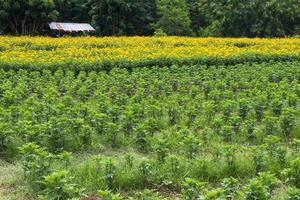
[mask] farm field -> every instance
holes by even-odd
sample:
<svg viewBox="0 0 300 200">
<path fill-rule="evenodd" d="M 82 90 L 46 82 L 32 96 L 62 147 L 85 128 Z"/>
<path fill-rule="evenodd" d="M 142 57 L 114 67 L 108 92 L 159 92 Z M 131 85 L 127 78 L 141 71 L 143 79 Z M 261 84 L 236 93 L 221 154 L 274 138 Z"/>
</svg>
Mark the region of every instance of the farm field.
<svg viewBox="0 0 300 200">
<path fill-rule="evenodd" d="M 101 38 L 93 37 L 58 38 L 38 37 L 10 37 L 0 36 L 0 65 L 6 69 L 17 69 L 42 70 L 47 69 L 51 70 L 64 69 L 91 71 L 94 70 L 109 70 L 116 67 L 127 68 L 157 66 L 171 66 L 172 64 L 187 65 L 197 64 L 208 65 L 212 65 L 233 64 L 249 62 L 276 61 L 299 61 L 300 49 L 300 39 L 295 38 L 279 39 L 252 39 L 242 38 L 238 39 L 232 38 L 200 38 L 178 37 L 105 37 Z"/>
<path fill-rule="evenodd" d="M 140 199 L 151 200 L 186 199 L 225 200 L 229 199 L 264 200 L 297 200 L 300 196 L 300 39 L 251 39 L 163 37 L 159 38 L 143 37 L 61 38 L 0 37 L 0 134 L 0 199 L 75 199 L 98 200 Z"/>
</svg>

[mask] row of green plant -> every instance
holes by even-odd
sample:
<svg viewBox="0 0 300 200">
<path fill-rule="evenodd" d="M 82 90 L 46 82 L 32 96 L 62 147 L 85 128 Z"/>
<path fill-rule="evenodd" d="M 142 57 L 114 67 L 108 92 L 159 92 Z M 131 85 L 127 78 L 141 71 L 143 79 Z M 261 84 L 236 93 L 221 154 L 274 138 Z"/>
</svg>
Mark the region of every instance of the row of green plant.
<svg viewBox="0 0 300 200">
<path fill-rule="evenodd" d="M 291 161 L 282 163 L 282 160 L 261 158 L 259 163 L 257 157 L 262 157 L 266 154 L 280 156 L 274 146 L 279 144 L 269 142 L 275 139 L 267 138 L 267 149 L 256 151 L 262 147 L 257 146 L 246 149 L 254 155 L 249 159 L 240 155 L 238 159 L 237 154 L 232 152 L 233 146 L 226 146 L 222 149 L 224 153 L 219 159 L 213 159 L 210 155 L 205 155 L 192 159 L 187 159 L 173 154 L 168 156 L 164 161 L 150 155 L 141 158 L 140 155 L 128 153 L 122 156 L 93 156 L 77 161 L 72 158 L 72 154 L 65 152 L 54 155 L 33 143 L 29 143 L 20 148 L 23 158 L 23 163 L 25 175 L 25 180 L 32 192 L 37 193 L 41 199 L 69 199 L 95 197 L 97 196 L 107 200 L 128 199 L 186 199 L 190 200 L 197 199 L 213 200 L 218 199 L 241 199 L 252 200 L 259 199 L 263 200 L 272 199 L 285 199 L 295 200 L 300 198 L 300 179 L 299 175 L 300 165 L 299 152 L 288 156 Z M 267 170 L 259 167 L 265 164 L 274 169 Z M 251 172 L 241 170 L 251 170 L 252 167 L 256 169 Z M 249 153 L 244 150 L 243 154 Z"/>
<path fill-rule="evenodd" d="M 23 163 L 25 180 L 29 188 L 42 199 L 92 198 L 94 196 L 105 199 L 164 199 L 197 199 L 275 199 L 280 195 L 284 199 L 299 199 L 299 153 L 300 149 L 299 132 L 300 62 L 244 64 L 230 66 L 180 66 L 134 69 L 130 72 L 125 69 L 117 68 L 107 72 L 46 71 L 0 71 L 0 157 L 10 161 L 20 155 Z M 75 153 L 74 159 L 68 151 Z"/>
<path fill-rule="evenodd" d="M 130 61 L 127 57 L 122 60 L 100 60 L 92 61 L 76 59 L 76 54 L 74 60 L 67 60 L 58 58 L 54 62 L 50 61 L 42 63 L 43 61 L 47 61 L 48 54 L 45 58 L 41 58 L 41 62 L 35 61 L 34 59 L 30 60 L 23 60 L 9 61 L 4 59 L 0 60 L 1 68 L 6 71 L 13 70 L 17 71 L 19 70 L 34 71 L 38 71 L 49 70 L 53 72 L 61 70 L 66 71 L 73 71 L 79 73 L 82 71 L 90 72 L 95 71 L 109 71 L 117 67 L 120 68 L 124 68 L 131 72 L 134 68 L 163 67 L 170 67 L 174 65 L 178 66 L 189 65 L 189 66 L 198 65 L 214 66 L 225 65 L 229 66 L 231 65 L 256 63 L 257 64 L 268 62 L 299 62 L 300 60 L 298 55 L 263 55 L 250 53 L 246 53 L 242 55 L 238 55 L 230 56 L 225 58 L 217 57 L 219 58 L 214 58 L 210 56 L 202 55 L 197 57 L 191 58 L 176 58 L 170 57 L 148 58 L 133 61 Z M 8 55 L 9 57 L 13 57 L 12 55 Z M 137 57 L 136 55 L 133 56 Z"/>
<path fill-rule="evenodd" d="M 208 67 L 203 66 L 185 67 L 174 66 L 170 68 L 137 69 L 130 73 L 123 69 L 117 69 L 107 73 L 102 72 L 80 73 L 76 75 L 71 71 L 58 71 L 53 74 L 49 71 L 38 72 L 18 71 L 0 71 L 0 108 L 1 128 L 0 143 L 2 156 L 10 157 L 17 152 L 16 147 L 23 143 L 35 142 L 53 152 L 85 150 L 100 143 L 107 144 L 114 148 L 125 146 L 131 146 L 142 152 L 147 152 L 151 150 L 151 142 L 155 135 L 162 132 L 171 133 L 170 139 L 182 141 L 186 136 L 192 136 L 201 139 L 208 143 L 211 139 L 228 143 L 246 143 L 261 144 L 265 135 L 276 135 L 287 140 L 297 134 L 298 110 L 300 89 L 299 84 L 299 63 L 277 63 L 275 64 L 266 64 Z M 177 151 L 183 150 L 176 142 L 170 149 Z"/>
</svg>

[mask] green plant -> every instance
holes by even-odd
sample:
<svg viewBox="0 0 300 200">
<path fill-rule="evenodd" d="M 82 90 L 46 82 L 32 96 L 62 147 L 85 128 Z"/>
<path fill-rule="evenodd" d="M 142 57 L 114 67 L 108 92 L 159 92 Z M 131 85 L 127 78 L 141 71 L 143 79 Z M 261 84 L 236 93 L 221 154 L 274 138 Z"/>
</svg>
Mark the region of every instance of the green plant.
<svg viewBox="0 0 300 200">
<path fill-rule="evenodd" d="M 216 188 L 218 189 L 215 189 L 211 191 L 207 192 L 207 193 L 204 199 L 207 200 L 222 200 L 226 199 L 225 195 L 224 194 L 224 189 L 220 188 Z"/>
<path fill-rule="evenodd" d="M 167 111 L 169 119 L 169 124 L 170 126 L 174 125 L 179 122 L 180 118 L 180 111 L 179 108 L 178 110 L 179 106 L 175 104 L 177 103 L 171 102 L 170 102 L 167 107 Z"/>
<path fill-rule="evenodd" d="M 233 127 L 230 125 L 223 125 L 221 132 L 221 134 L 223 137 L 225 141 L 226 142 L 230 142 L 232 141 L 233 137 L 235 134 Z"/>
<path fill-rule="evenodd" d="M 289 188 L 287 192 L 288 193 L 288 197 L 287 200 L 299 200 L 300 198 L 300 189 L 296 188 Z"/>
<path fill-rule="evenodd" d="M 212 126 L 213 130 L 218 134 L 219 134 L 224 123 L 223 119 L 220 117 L 216 117 L 213 119 Z"/>
<path fill-rule="evenodd" d="M 282 114 L 280 118 L 280 124 L 282 131 L 286 137 L 288 137 L 290 136 L 292 132 L 294 127 L 295 127 L 295 115 L 293 109 L 284 109 Z"/>
<path fill-rule="evenodd" d="M 223 194 L 227 200 L 232 199 L 232 200 L 235 199 L 238 193 L 239 187 L 239 181 L 237 179 L 230 177 L 231 178 L 227 178 L 223 179 L 221 183 L 223 191 Z"/>
<path fill-rule="evenodd" d="M 59 200 L 57 199 L 66 200 L 81 197 L 83 190 L 78 187 L 78 185 L 73 183 L 73 178 L 68 171 L 63 170 L 61 171 L 57 171 L 50 174 L 44 177 L 41 182 L 43 185 L 45 189 L 41 192 L 41 199 L 50 200 Z"/>
<path fill-rule="evenodd" d="M 15 134 L 13 130 L 13 129 L 10 128 L 7 123 L 0 122 L 0 157 L 4 157 L 4 158 L 8 156 L 8 152 L 10 148 L 17 148 L 9 145 L 13 145 L 12 142 L 15 138 L 14 136 Z"/>
<path fill-rule="evenodd" d="M 253 143 L 256 138 L 255 130 L 255 126 L 256 124 L 255 120 L 249 120 L 245 121 L 245 127 L 244 127 L 245 129 L 247 140 Z"/>
<path fill-rule="evenodd" d="M 52 165 L 55 158 L 54 155 L 51 154 L 39 146 L 33 143 L 29 143 L 24 145 L 20 148 L 21 156 L 22 154 L 22 159 L 23 169 L 24 167 L 25 178 L 28 183 L 33 190 L 38 191 L 42 189 L 43 187 L 42 181 L 44 176 L 48 175 L 51 171 L 51 163 Z"/>
<path fill-rule="evenodd" d="M 266 116 L 263 121 L 265 125 L 265 133 L 268 135 L 274 135 L 278 133 L 278 127 L 277 122 L 278 124 L 278 119 L 274 117 L 268 116 Z"/>
<path fill-rule="evenodd" d="M 66 117 L 59 117 L 61 118 L 52 117 L 47 124 L 47 129 L 46 134 L 48 142 L 47 142 L 52 152 L 57 152 L 65 150 L 71 150 L 67 147 L 72 144 L 71 140 L 74 139 L 69 137 L 70 136 L 69 131 L 70 131 L 69 126 L 70 120 Z"/>
<path fill-rule="evenodd" d="M 180 158 L 174 155 L 170 155 L 172 156 L 169 156 L 166 160 L 167 165 L 171 175 L 174 176 L 180 175 L 180 171 L 183 169 L 181 169 L 182 165 L 182 162 Z"/>
<path fill-rule="evenodd" d="M 163 138 L 165 139 L 158 139 L 157 143 L 155 145 L 155 150 L 157 154 L 157 159 L 162 162 L 164 162 L 169 152 L 169 148 L 170 144 L 169 144 L 167 139 Z"/>
<path fill-rule="evenodd" d="M 248 104 L 250 104 L 248 99 L 244 98 L 240 99 L 238 103 L 239 103 L 239 116 L 243 119 L 245 119 L 247 116 L 251 108 L 252 107 Z"/>
<path fill-rule="evenodd" d="M 186 154 L 189 159 L 190 159 L 194 158 L 197 154 L 199 150 L 199 146 L 200 142 L 194 135 L 190 134 L 191 135 L 187 135 L 183 140 L 183 142 L 182 142 L 185 149 Z"/>
<path fill-rule="evenodd" d="M 119 129 L 119 125 L 115 123 L 108 122 L 107 124 L 106 122 L 105 132 L 107 136 L 108 142 L 110 143 L 111 147 L 115 148 L 116 147 L 118 146 L 118 137 Z"/>
<path fill-rule="evenodd" d="M 271 155 L 269 156 L 276 157 L 277 153 L 277 148 L 280 144 L 280 138 L 278 136 L 270 135 L 265 138 L 265 142 L 267 146 L 268 153 Z"/>
<path fill-rule="evenodd" d="M 272 110 L 275 116 L 280 116 L 281 114 L 282 109 L 283 105 L 283 101 L 279 98 L 274 98 L 271 102 L 271 104 Z"/>
<path fill-rule="evenodd" d="M 234 108 L 235 105 L 233 101 L 232 101 L 226 100 L 228 101 L 221 102 L 223 113 L 225 123 L 226 122 L 227 122 L 231 115 L 232 115 Z"/>
<path fill-rule="evenodd" d="M 201 140 L 204 144 L 205 145 L 209 143 L 209 139 L 212 137 L 213 133 L 213 131 L 209 128 L 205 128 L 201 131 L 200 135 L 201 134 L 200 136 Z"/>
<path fill-rule="evenodd" d="M 241 118 L 238 116 L 234 115 L 230 117 L 229 121 L 232 127 L 235 134 L 239 134 L 238 133 L 240 129 L 241 123 Z"/>
<path fill-rule="evenodd" d="M 164 37 L 168 35 L 163 31 L 163 30 L 159 28 L 160 29 L 156 29 L 154 33 L 154 36 L 159 37 Z"/>
<path fill-rule="evenodd" d="M 132 111 L 130 110 L 131 111 L 127 111 L 122 114 L 121 119 L 121 126 L 125 134 L 130 135 L 133 131 L 135 123 L 134 122 L 134 116 Z"/>
<path fill-rule="evenodd" d="M 298 139 L 293 139 L 292 144 L 293 149 L 298 153 L 300 150 L 300 140 Z"/>
<path fill-rule="evenodd" d="M 58 155 L 57 156 L 58 160 L 61 161 L 61 162 L 65 168 L 66 170 L 71 163 L 71 159 L 73 158 L 72 153 L 64 151 L 65 152 L 63 152 Z"/>
<path fill-rule="evenodd" d="M 256 116 L 257 121 L 260 122 L 263 118 L 264 112 L 267 106 L 267 102 L 266 98 L 262 95 L 258 95 L 254 101 L 254 109 Z"/>
<path fill-rule="evenodd" d="M 115 176 L 116 172 L 116 168 L 117 168 L 111 159 L 109 159 L 105 161 L 105 167 L 104 176 L 102 178 L 106 183 L 109 189 L 113 189 L 114 188 Z"/>
<path fill-rule="evenodd" d="M 266 149 L 265 145 L 262 145 L 258 146 L 254 146 L 252 151 L 253 155 L 253 161 L 256 174 L 260 174 L 258 173 L 261 172 L 265 169 L 267 164 L 266 155 Z"/>
<path fill-rule="evenodd" d="M 275 155 L 278 161 L 281 166 L 285 166 L 287 162 L 286 163 L 287 159 L 286 161 L 287 153 L 287 149 L 285 147 L 281 146 L 277 147 L 276 150 Z"/>
<path fill-rule="evenodd" d="M 151 179 L 150 177 L 152 172 L 152 168 L 150 163 L 148 161 L 144 160 L 143 160 L 138 167 L 138 172 L 140 176 L 141 185 L 144 187 L 148 184 Z"/>
<path fill-rule="evenodd" d="M 181 184 L 181 194 L 182 194 L 184 199 L 191 200 L 196 199 L 201 197 L 201 192 L 204 188 L 206 184 L 207 183 L 201 182 L 200 181 L 190 178 L 186 178 Z"/>
<path fill-rule="evenodd" d="M 214 102 L 212 101 L 205 101 L 202 106 L 204 110 L 207 121 L 209 123 L 215 114 L 216 110 L 216 106 Z M 205 89 L 205 93 L 208 93 L 209 91 L 208 87 L 209 87 L 208 85 L 204 87 L 207 89 Z"/>
<path fill-rule="evenodd" d="M 248 186 L 246 186 L 245 191 L 245 199 L 248 200 L 253 200 L 260 199 L 265 200 L 270 199 L 272 191 L 280 184 L 280 182 L 275 176 L 275 175 L 265 172 L 263 173 L 259 173 L 259 176 L 251 180 Z"/>
<path fill-rule="evenodd" d="M 256 179 L 260 181 L 268 190 L 269 191 L 271 192 L 281 183 L 280 180 L 277 179 L 275 175 L 268 172 L 261 172 L 260 174 L 259 172 L 259 175 Z"/>
<path fill-rule="evenodd" d="M 267 200 L 271 198 L 270 194 L 265 186 L 258 180 L 252 180 L 248 186 L 246 187 L 245 192 L 245 200 Z"/>
<path fill-rule="evenodd" d="M 135 130 L 136 134 L 135 143 L 137 146 L 138 150 L 140 150 L 142 152 L 147 152 L 148 142 L 147 137 L 149 133 L 147 129 L 145 128 L 143 124 L 142 124 Z"/>
<path fill-rule="evenodd" d="M 151 190 L 147 189 L 143 190 L 142 192 L 138 192 L 135 196 L 134 198 L 130 199 L 131 200 L 135 199 L 148 200 L 172 200 L 168 198 L 165 198 L 158 193 L 160 192 L 155 192 Z"/>
<path fill-rule="evenodd" d="M 231 145 L 227 145 L 225 146 L 224 146 L 223 150 L 223 154 L 225 159 L 226 165 L 226 171 L 227 169 L 226 173 L 230 175 L 234 175 L 234 174 L 236 170 L 236 152 L 237 150 L 235 146 Z"/>
<path fill-rule="evenodd" d="M 104 200 L 121 200 L 123 199 L 120 194 L 113 194 L 111 191 L 107 190 L 98 190 L 98 192 L 97 193 L 100 198 Z"/>
<path fill-rule="evenodd" d="M 297 187 L 300 187 L 300 160 L 299 158 L 295 158 L 297 159 L 292 160 L 289 167 L 282 172 L 284 176 L 286 179 L 286 181 L 292 184 Z"/>
<path fill-rule="evenodd" d="M 129 154 L 126 154 L 125 157 L 126 164 L 127 164 L 129 168 L 133 168 L 134 160 L 134 159 L 133 155 Z"/>
</svg>

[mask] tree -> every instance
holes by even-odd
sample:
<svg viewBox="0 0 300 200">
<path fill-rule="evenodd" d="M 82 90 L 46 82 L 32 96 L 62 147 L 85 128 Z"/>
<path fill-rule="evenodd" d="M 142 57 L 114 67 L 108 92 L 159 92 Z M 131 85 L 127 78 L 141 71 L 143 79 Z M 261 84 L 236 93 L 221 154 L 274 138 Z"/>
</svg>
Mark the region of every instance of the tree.
<svg viewBox="0 0 300 200">
<path fill-rule="evenodd" d="M 148 35 L 153 33 L 152 29 L 150 25 L 153 23 L 155 15 L 155 0 L 90 0 L 89 4 L 91 8 L 90 15 L 92 19 L 92 23 L 96 28 L 100 35 Z"/>
<path fill-rule="evenodd" d="M 8 31 L 7 23 L 3 23 L 0 19 L 0 35 L 3 34 L 7 33 Z M 1 10 L 0 12 L 1 14 Z"/>
<path fill-rule="evenodd" d="M 210 24 L 207 29 L 210 35 L 215 35 L 237 37 L 280 37 L 295 34 L 300 23 L 300 8 L 299 10 L 300 0 L 288 0 L 284 1 L 278 0 L 228 0 L 217 0 L 212 3 L 207 0 L 198 0 L 201 1 L 206 1 L 209 6 L 206 10 L 210 13 Z M 218 34 L 214 33 L 218 32 Z"/>
<path fill-rule="evenodd" d="M 57 11 L 59 12 L 58 21 L 63 22 L 72 22 L 83 23 L 90 22 L 89 10 L 90 10 L 88 3 L 88 0 L 55 0 L 55 6 Z"/>
<path fill-rule="evenodd" d="M 209 11 L 209 1 L 205 0 L 186 0 L 187 2 L 189 13 L 191 21 L 191 27 L 196 36 L 201 36 L 202 34 L 202 29 L 203 29 L 209 25 L 211 21 L 211 15 Z"/>
<path fill-rule="evenodd" d="M 177 35 L 181 36 L 188 35 L 192 35 L 191 24 L 191 20 L 189 16 L 188 8 L 186 3 L 185 0 L 157 0 L 157 9 L 158 15 L 159 17 L 157 22 L 154 26 L 156 30 L 161 30 L 169 35 Z"/>
<path fill-rule="evenodd" d="M 131 0 L 131 3 L 128 3 L 129 7 L 126 17 L 127 19 L 127 25 L 129 26 L 127 30 L 127 34 L 130 35 L 152 35 L 154 31 L 151 25 L 151 24 L 155 22 L 156 14 L 156 5 L 155 0 Z"/>
<path fill-rule="evenodd" d="M 56 10 L 55 11 L 55 6 L 53 0 L 0 0 L 0 24 L 4 24 L 9 27 L 10 32 L 16 35 L 21 35 L 19 34 L 26 35 L 37 34 L 48 20 L 55 19 L 58 14 Z"/>
</svg>

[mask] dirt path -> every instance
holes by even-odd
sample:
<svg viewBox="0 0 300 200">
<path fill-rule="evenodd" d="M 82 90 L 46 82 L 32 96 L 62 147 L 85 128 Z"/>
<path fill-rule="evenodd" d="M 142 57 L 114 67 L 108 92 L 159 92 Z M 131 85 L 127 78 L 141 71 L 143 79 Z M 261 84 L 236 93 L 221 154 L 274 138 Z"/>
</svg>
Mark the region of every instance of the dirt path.
<svg viewBox="0 0 300 200">
<path fill-rule="evenodd" d="M 0 200 L 9 200 L 13 198 L 11 198 L 12 196 L 12 192 L 13 188 L 9 185 L 5 184 L 0 184 Z M 1 179 L 0 181 L 1 183 Z"/>
</svg>

